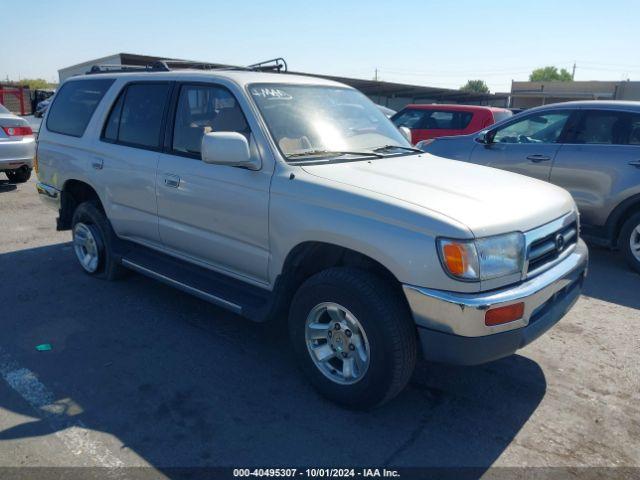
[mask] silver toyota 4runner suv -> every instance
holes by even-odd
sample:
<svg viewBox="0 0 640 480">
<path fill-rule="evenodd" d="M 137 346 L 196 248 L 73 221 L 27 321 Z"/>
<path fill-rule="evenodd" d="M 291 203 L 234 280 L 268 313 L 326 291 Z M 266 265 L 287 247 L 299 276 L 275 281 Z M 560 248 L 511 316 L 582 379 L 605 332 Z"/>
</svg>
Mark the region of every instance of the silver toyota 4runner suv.
<svg viewBox="0 0 640 480">
<path fill-rule="evenodd" d="M 61 86 L 43 122 L 39 136 L 36 163 L 41 197 L 58 211 L 57 229 L 72 231 L 74 252 L 85 273 L 111 281 L 131 269 L 258 322 L 287 320 L 293 351 L 300 365 L 317 389 L 332 400 L 356 408 L 372 408 L 396 396 L 409 381 L 418 354 L 429 360 L 468 365 L 484 363 L 510 355 L 545 332 L 563 317 L 580 295 L 589 254 L 580 237 L 576 204 L 565 190 L 547 183 L 505 171 L 430 156 L 414 149 L 397 128 L 363 94 L 340 83 L 306 76 L 238 70 L 176 70 L 152 68 L 148 71 L 103 72 L 71 78 Z"/>
</svg>

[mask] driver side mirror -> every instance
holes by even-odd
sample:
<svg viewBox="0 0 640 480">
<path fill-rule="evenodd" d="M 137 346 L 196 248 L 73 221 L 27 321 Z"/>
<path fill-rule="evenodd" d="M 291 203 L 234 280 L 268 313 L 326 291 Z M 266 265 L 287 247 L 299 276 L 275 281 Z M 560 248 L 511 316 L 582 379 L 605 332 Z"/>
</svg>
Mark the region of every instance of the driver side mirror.
<svg viewBox="0 0 640 480">
<path fill-rule="evenodd" d="M 476 142 L 483 144 L 488 145 L 493 143 L 493 139 L 495 135 L 495 131 L 493 130 L 487 130 L 489 131 L 484 131 L 479 133 L 478 135 L 475 139 Z"/>
<path fill-rule="evenodd" d="M 403 136 L 412 144 L 413 144 L 412 140 L 412 136 L 411 131 L 408 127 L 404 126 L 400 126 L 399 129 Z"/>
<path fill-rule="evenodd" d="M 209 164 L 223 165 L 247 168 L 251 170 L 259 170 L 261 165 L 259 160 L 252 159 L 248 142 L 245 136 L 236 132 L 211 132 L 205 134 L 202 139 L 201 152 L 202 161 Z"/>
</svg>

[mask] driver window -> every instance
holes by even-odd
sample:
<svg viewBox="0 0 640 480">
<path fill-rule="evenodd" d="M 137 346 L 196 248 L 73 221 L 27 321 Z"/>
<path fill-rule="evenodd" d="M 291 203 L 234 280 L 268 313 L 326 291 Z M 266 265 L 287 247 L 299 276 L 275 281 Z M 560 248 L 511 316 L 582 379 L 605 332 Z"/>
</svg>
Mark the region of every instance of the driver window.
<svg viewBox="0 0 640 480">
<path fill-rule="evenodd" d="M 497 130 L 493 138 L 493 142 L 500 143 L 553 143 L 557 141 L 570 115 L 570 112 L 554 112 L 531 116 Z"/>
<path fill-rule="evenodd" d="M 200 155 L 202 138 L 205 133 L 214 132 L 236 132 L 241 133 L 248 137 L 250 132 L 248 124 L 243 113 L 234 96 L 225 88 L 213 86 L 193 85 L 185 85 L 181 87 L 176 111 L 172 147 L 174 151 L 194 155 Z"/>
</svg>

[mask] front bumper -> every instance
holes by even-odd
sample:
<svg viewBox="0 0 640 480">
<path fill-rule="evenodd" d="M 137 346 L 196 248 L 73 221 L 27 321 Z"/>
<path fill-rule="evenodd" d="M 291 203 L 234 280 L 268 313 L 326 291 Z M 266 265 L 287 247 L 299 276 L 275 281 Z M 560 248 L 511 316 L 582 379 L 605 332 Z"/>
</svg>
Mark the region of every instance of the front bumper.
<svg viewBox="0 0 640 480">
<path fill-rule="evenodd" d="M 464 365 L 481 364 L 507 356 L 536 339 L 561 319 L 579 297 L 588 265 L 588 250 L 583 241 L 579 240 L 573 252 L 557 265 L 533 278 L 514 286 L 487 292 L 473 293 L 448 292 L 407 285 L 403 288 L 417 325 L 424 356 L 428 360 Z M 524 301 L 525 306 L 523 318 L 515 321 L 495 326 L 486 326 L 484 320 L 486 311 L 491 308 L 510 305 Z"/>
</svg>

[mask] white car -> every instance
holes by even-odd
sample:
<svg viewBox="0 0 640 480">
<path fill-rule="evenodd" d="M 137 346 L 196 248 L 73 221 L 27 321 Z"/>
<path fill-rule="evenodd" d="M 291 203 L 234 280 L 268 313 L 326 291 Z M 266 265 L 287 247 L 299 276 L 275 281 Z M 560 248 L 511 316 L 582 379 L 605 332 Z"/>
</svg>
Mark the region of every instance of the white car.
<svg viewBox="0 0 640 480">
<path fill-rule="evenodd" d="M 4 172 L 11 183 L 20 183 L 25 182 L 30 178 L 33 164 L 33 160 L 35 153 L 35 142 L 32 129 L 26 120 L 13 114 L 0 103 L 0 172 Z"/>
<path fill-rule="evenodd" d="M 291 349 L 316 389 L 334 401 L 359 409 L 383 404 L 401 391 L 410 379 L 418 353 L 429 359 L 466 365 L 487 362 L 512 354 L 559 322 L 580 295 L 589 253 L 580 238 L 577 211 L 571 196 L 562 188 L 508 172 L 432 157 L 414 148 L 386 116 L 361 92 L 340 83 L 311 77 L 229 69 L 172 70 L 168 68 L 98 73 L 68 79 L 58 91 L 39 132 L 39 195 L 59 212 L 58 229 L 71 229 L 76 258 L 87 275 L 114 280 L 126 269 L 137 271 L 253 320 L 273 322 L 272 327 L 291 337 Z"/>
</svg>

